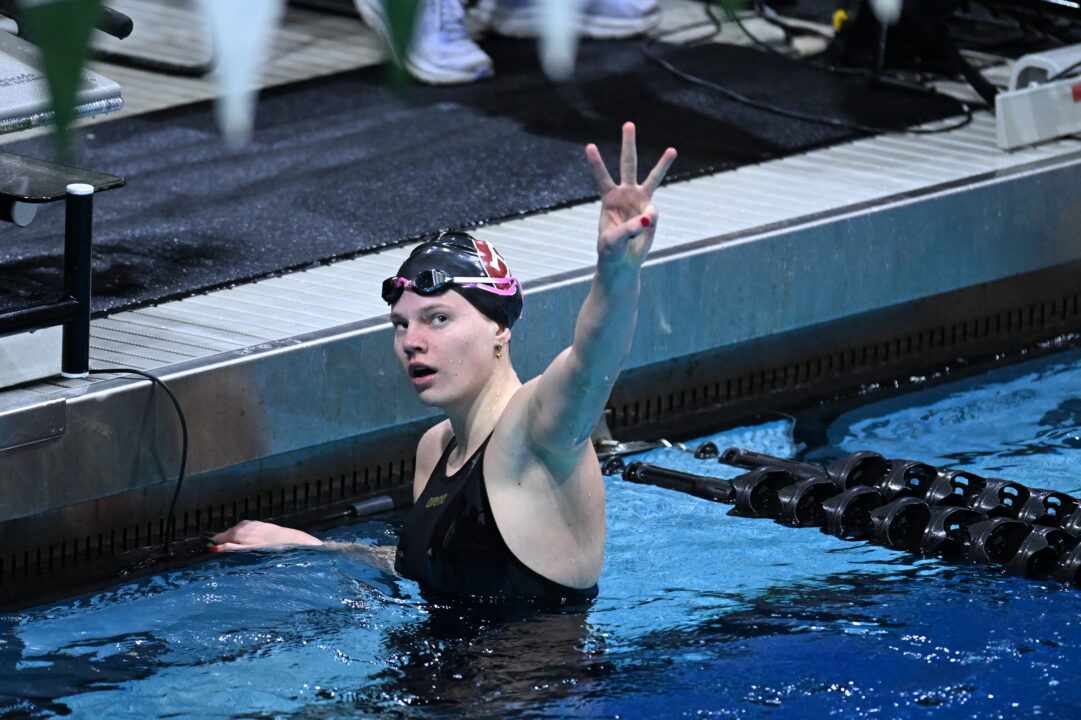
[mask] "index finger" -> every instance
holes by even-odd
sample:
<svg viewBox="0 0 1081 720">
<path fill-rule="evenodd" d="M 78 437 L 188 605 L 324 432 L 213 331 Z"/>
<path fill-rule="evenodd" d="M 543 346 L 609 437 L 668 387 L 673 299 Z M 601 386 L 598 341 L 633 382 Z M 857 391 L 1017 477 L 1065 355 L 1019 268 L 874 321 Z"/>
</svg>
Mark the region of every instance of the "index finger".
<svg viewBox="0 0 1081 720">
<path fill-rule="evenodd" d="M 603 195 L 616 186 L 605 165 L 595 144 L 589 143 L 585 149 L 587 160 L 593 172 L 598 189 L 601 195 Z"/>
<path fill-rule="evenodd" d="M 668 170 L 678 155 L 674 148 L 670 147 L 666 149 L 661 158 L 651 171 L 649 175 L 642 185 L 642 189 L 647 195 L 651 195 L 662 182 Z"/>
</svg>

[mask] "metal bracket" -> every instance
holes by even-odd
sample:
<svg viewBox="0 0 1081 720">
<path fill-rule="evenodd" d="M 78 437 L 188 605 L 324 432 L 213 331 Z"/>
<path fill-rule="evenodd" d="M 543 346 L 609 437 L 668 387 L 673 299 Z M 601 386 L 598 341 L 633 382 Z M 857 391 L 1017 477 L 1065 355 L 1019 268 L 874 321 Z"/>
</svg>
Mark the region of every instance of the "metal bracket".
<svg viewBox="0 0 1081 720">
<path fill-rule="evenodd" d="M 66 399 L 58 399 L 23 408 L 0 412 L 0 452 L 35 443 L 60 437 L 65 432 L 66 418 Z"/>
</svg>

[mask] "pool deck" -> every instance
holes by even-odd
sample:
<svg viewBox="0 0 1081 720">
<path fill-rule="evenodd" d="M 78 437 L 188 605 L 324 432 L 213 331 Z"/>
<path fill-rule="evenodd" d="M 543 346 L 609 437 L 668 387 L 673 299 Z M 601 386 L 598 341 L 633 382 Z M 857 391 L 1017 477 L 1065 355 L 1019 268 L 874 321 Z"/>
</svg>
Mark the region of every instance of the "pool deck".
<svg viewBox="0 0 1081 720">
<path fill-rule="evenodd" d="M 609 424 L 618 437 L 646 436 L 684 416 L 713 417 L 770 406 L 786 396 L 870 383 L 946 360 L 1008 350 L 1081 330 L 1081 141 L 1070 138 L 1008 153 L 996 149 L 994 117 L 978 111 L 969 126 L 936 135 L 902 133 L 873 137 L 662 187 L 655 200 L 663 215 L 644 278 L 636 341 L 610 405 Z M 377 286 L 400 265 L 409 248 L 393 248 L 338 263 L 95 320 L 92 324 L 91 367 L 132 367 L 153 372 L 170 384 L 184 408 L 191 437 L 186 484 L 177 511 L 180 535 L 188 538 L 241 517 L 295 517 L 378 492 L 398 492 L 411 473 L 413 442 L 436 416 L 417 401 L 390 351 L 392 332 Z M 173 406 L 145 381 L 112 374 L 85 379 L 50 378 L 0 391 L 0 466 L 0 587 L 47 560 L 122 552 L 159 540 L 181 453 Z M 497 245 L 526 287 L 526 312 L 512 343 L 515 365 L 523 379 L 536 375 L 570 339 L 574 316 L 592 278 L 597 202 L 481 228 L 475 235 Z M 1004 82 L 1010 68 L 1002 65 L 987 72 L 993 81 Z M 41 331 L 34 342 L 58 344 Z"/>
</svg>

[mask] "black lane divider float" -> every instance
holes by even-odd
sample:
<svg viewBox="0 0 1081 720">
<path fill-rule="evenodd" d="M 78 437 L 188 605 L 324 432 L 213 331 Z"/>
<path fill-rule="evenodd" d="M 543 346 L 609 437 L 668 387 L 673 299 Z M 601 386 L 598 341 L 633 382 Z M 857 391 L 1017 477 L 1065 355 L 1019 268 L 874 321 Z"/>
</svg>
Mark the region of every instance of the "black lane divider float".
<svg viewBox="0 0 1081 720">
<path fill-rule="evenodd" d="M 965 471 L 941 469 L 915 460 L 889 460 L 874 452 L 860 451 L 834 461 L 826 467 L 730 448 L 721 453 L 712 442 L 703 443 L 693 454 L 700 459 L 711 459 L 749 471 L 730 480 L 681 472 L 636 461 L 624 465 L 622 458 L 614 455 L 603 465 L 606 476 L 621 473 L 625 480 L 667 488 L 733 506 L 730 515 L 771 519 L 791 527 L 820 527 L 822 531 L 843 539 L 869 541 L 892 549 L 964 563 L 1002 566 L 1008 574 L 1026 578 L 1060 581 L 1081 589 L 1081 506 L 1078 499 L 1058 491 L 1030 488 L 1015 482 L 979 476 Z"/>
</svg>

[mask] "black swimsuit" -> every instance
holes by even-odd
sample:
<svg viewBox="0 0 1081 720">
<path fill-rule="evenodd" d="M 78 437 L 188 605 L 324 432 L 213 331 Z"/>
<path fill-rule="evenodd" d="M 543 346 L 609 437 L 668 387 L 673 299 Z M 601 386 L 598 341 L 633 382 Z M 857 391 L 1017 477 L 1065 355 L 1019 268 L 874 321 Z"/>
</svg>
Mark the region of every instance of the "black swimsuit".
<svg viewBox="0 0 1081 720">
<path fill-rule="evenodd" d="M 398 544 L 395 567 L 400 574 L 419 583 L 424 591 L 438 595 L 465 596 L 486 600 L 527 600 L 547 605 L 577 603 L 597 596 L 597 585 L 584 589 L 568 587 L 545 578 L 526 566 L 508 548 L 493 517 L 483 475 L 483 459 L 490 436 L 454 476 L 446 477 L 446 465 L 457 440 L 452 439 L 433 470 L 426 486 L 407 517 Z"/>
</svg>

